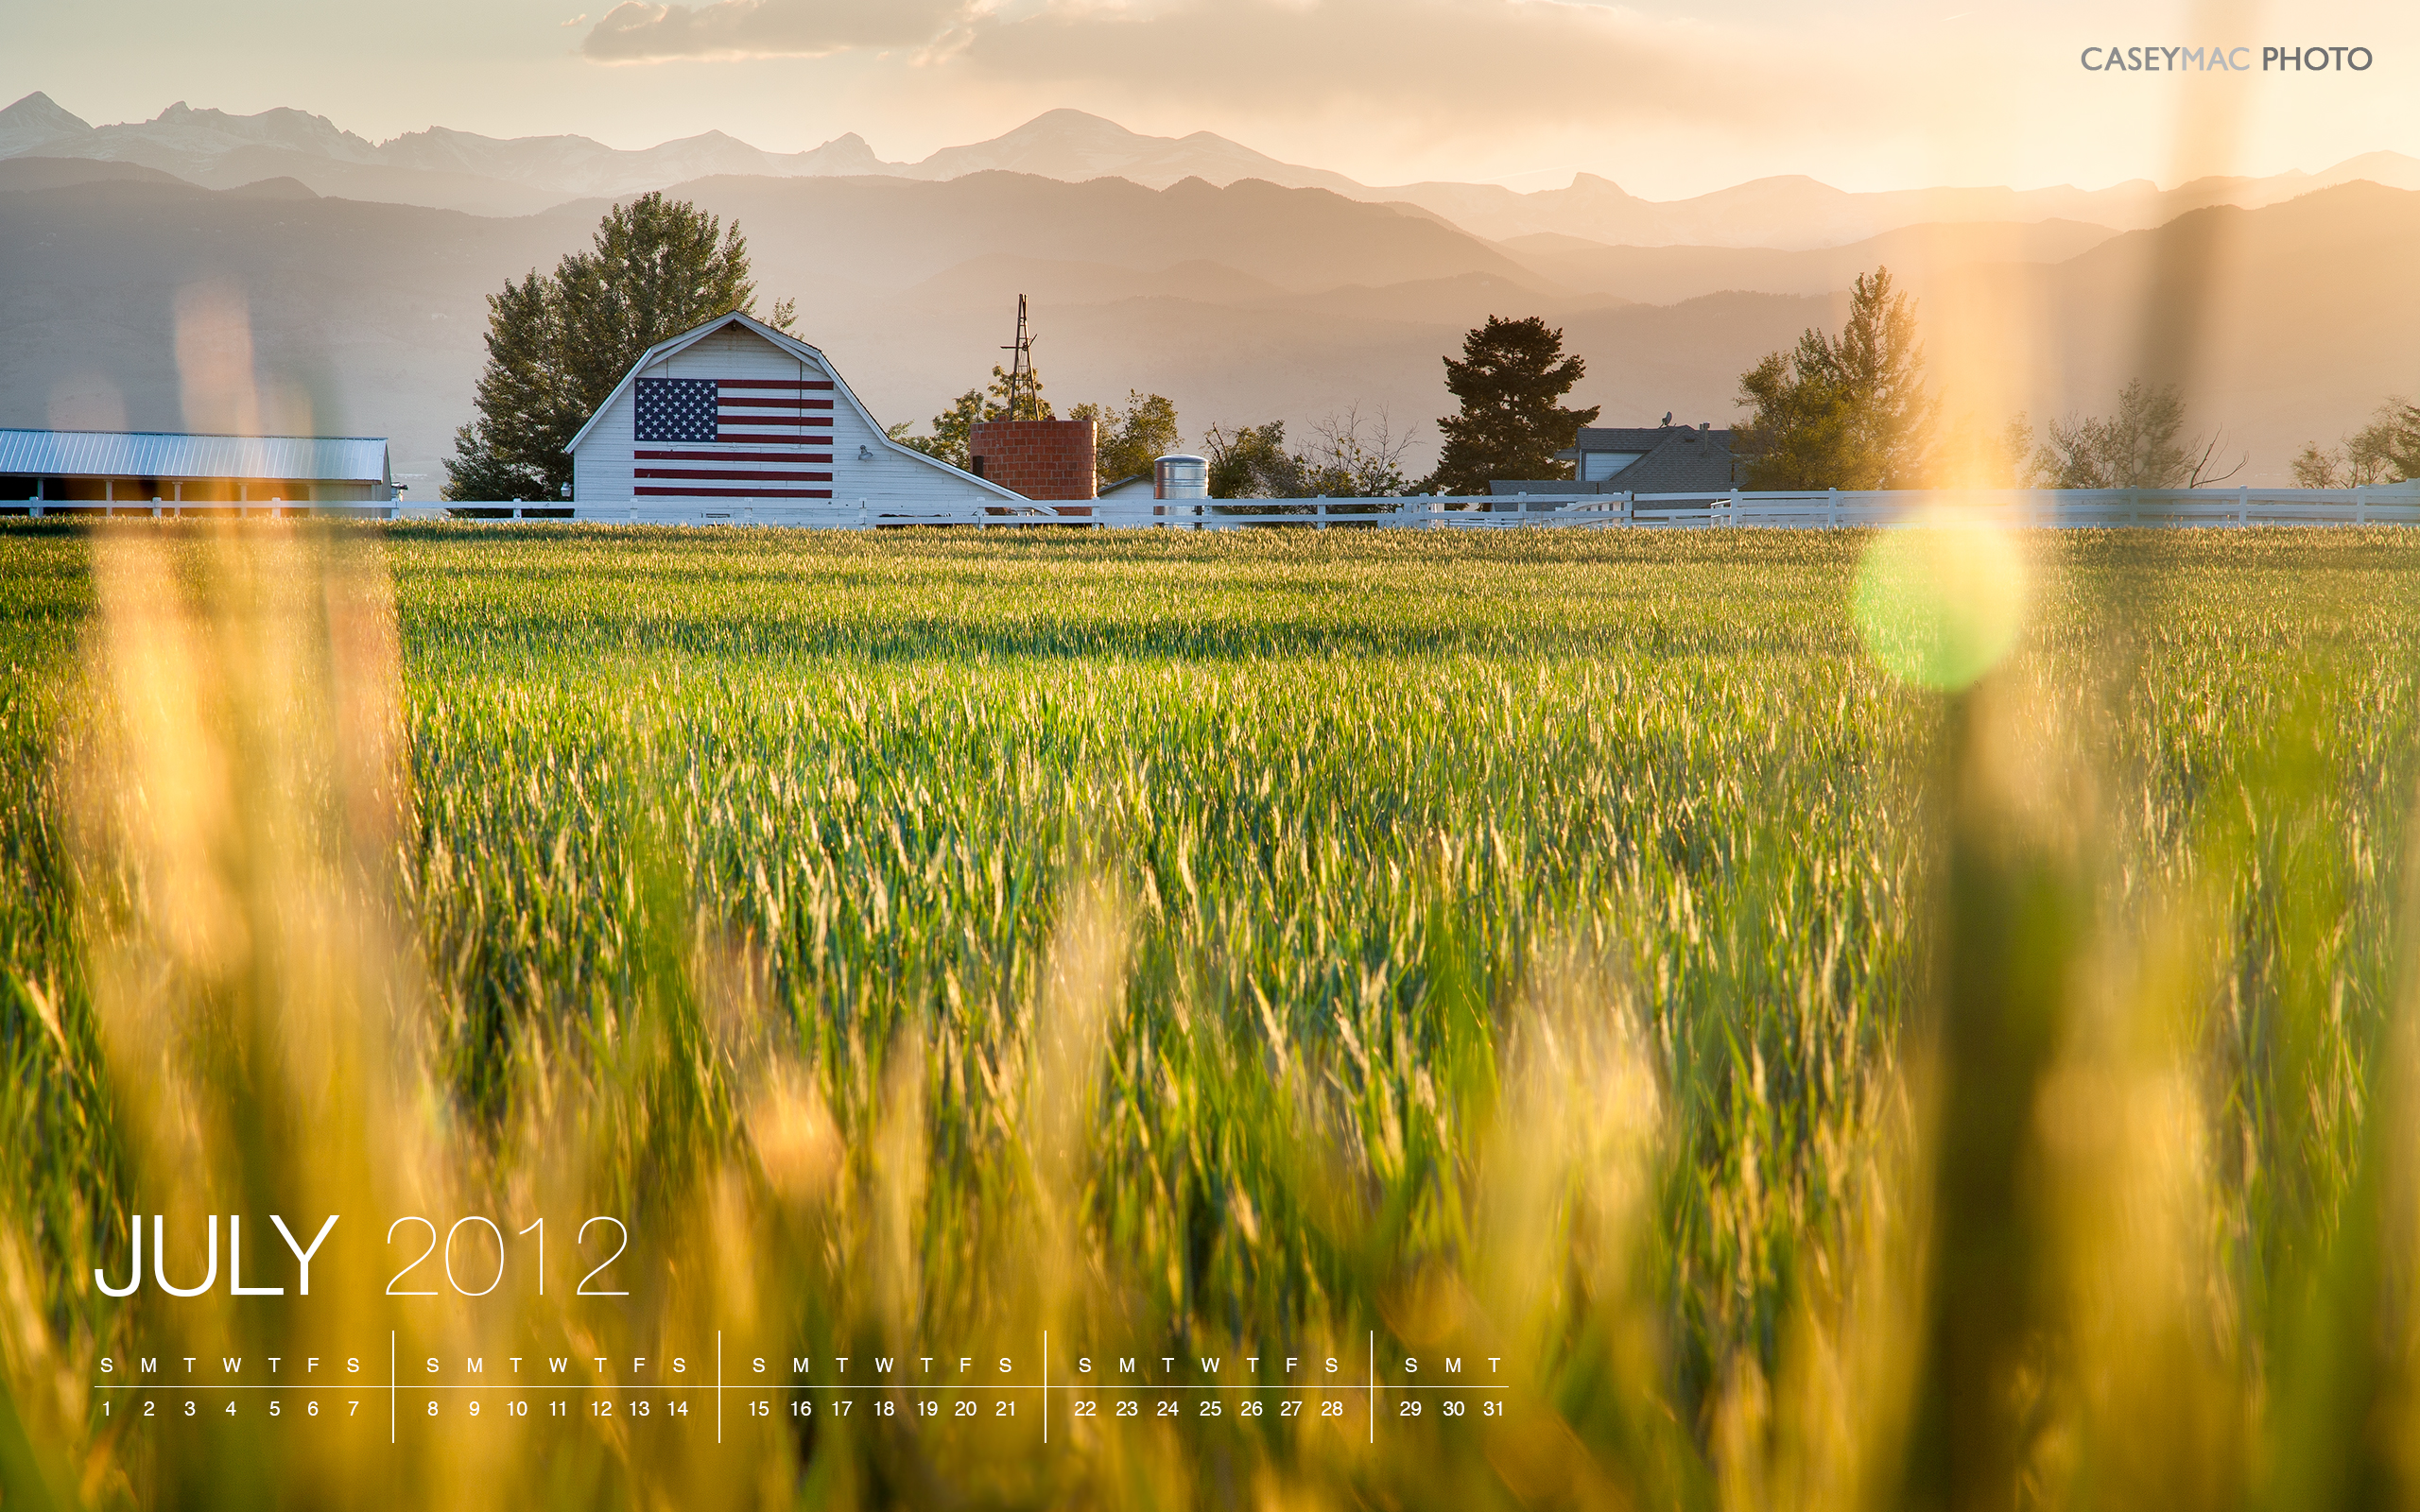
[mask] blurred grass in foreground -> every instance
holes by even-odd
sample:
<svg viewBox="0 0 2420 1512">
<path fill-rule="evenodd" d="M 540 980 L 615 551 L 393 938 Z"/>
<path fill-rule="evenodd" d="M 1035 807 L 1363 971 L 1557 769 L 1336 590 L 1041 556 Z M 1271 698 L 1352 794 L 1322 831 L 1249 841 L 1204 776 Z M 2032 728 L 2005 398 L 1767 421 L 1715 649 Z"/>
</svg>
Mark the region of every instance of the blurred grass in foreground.
<svg viewBox="0 0 2420 1512">
<path fill-rule="evenodd" d="M 1924 692 L 1883 670 L 1851 624 L 1865 538 L 1847 535 L 786 536 L 601 530 L 1 536 L 0 1141 L 29 1158 L 0 1197 L 0 1504 L 841 1505 L 2372 1506 L 2420 1500 L 2408 839 L 2420 544 L 2390 531 L 2036 537 L 2029 616 L 2012 659 L 1961 692 Z M 744 1333 L 811 1352 L 1023 1342 L 1166 1352 L 1467 1348 L 1519 1371 L 1506 1420 L 1357 1435 L 1229 1418 L 1129 1425 L 1042 1450 L 1029 1435 L 909 1419 L 738 1426 L 726 1448 L 597 1423 L 501 1425 L 443 1452 L 244 1427 L 155 1440 L 96 1419 L 95 1359 L 136 1337 L 258 1353 L 396 1331 L 404 1355 Z M 314 1308 L 99 1297 L 91 1269 L 122 1266 L 127 1212 L 617 1213 L 632 1228 L 636 1296 L 614 1308 L 502 1297 L 425 1309 L 358 1287 Z"/>
</svg>

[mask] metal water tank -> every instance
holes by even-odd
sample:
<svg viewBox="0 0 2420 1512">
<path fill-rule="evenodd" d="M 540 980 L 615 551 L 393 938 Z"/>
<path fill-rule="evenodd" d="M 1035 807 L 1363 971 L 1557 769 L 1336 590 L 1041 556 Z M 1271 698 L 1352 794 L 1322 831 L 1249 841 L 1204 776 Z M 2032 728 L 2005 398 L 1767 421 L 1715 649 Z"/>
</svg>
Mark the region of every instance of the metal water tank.
<svg viewBox="0 0 2420 1512">
<path fill-rule="evenodd" d="M 1174 454 L 1158 457 L 1154 465 L 1154 498 L 1162 500 L 1203 499 L 1208 497 L 1207 459 L 1196 455 Z"/>
</svg>

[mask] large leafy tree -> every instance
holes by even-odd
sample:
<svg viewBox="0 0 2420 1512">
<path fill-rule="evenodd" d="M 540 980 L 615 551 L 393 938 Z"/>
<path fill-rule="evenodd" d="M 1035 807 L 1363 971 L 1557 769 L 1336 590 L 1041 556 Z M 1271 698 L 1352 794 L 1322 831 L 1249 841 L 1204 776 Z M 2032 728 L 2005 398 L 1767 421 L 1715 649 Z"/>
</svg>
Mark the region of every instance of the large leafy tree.
<svg viewBox="0 0 2420 1512">
<path fill-rule="evenodd" d="M 1259 425 L 1229 428 L 1214 423 L 1204 435 L 1203 445 L 1208 455 L 1207 487 L 1213 498 L 1280 498 L 1303 495 L 1303 463 L 1286 448 L 1284 421 L 1274 421 Z"/>
<path fill-rule="evenodd" d="M 754 313 L 755 288 L 741 231 L 691 204 L 650 193 L 611 210 L 601 220 L 590 249 L 566 255 L 549 275 L 536 270 L 490 298 L 489 359 L 475 391 L 476 419 L 458 430 L 445 494 L 452 499 L 552 499 L 571 481 L 572 466 L 565 445 L 648 347 L 734 310 Z M 774 308 L 771 323 L 787 329 L 795 313 L 787 301 Z"/>
<path fill-rule="evenodd" d="M 1070 409 L 1069 419 L 1092 419 L 1098 426 L 1097 472 L 1103 484 L 1151 472 L 1156 459 L 1176 450 L 1181 439 L 1175 404 L 1164 396 L 1131 389 L 1124 409 L 1114 404 L 1080 404 Z"/>
<path fill-rule="evenodd" d="M 1791 352 L 1773 352 L 1740 379 L 1741 402 L 1754 406 L 1751 419 L 1734 428 L 1733 451 L 1742 460 L 1742 482 L 1758 489 L 1903 489 L 1929 483 L 1938 399 L 1927 393 L 1913 298 L 1894 288 L 1886 266 L 1855 282 L 1848 319 L 1837 338 L 1810 327 Z"/>
<path fill-rule="evenodd" d="M 2222 436 L 2186 437 L 2186 404 L 2174 385 L 2153 388 L 2137 378 L 2123 387 L 2114 415 L 2052 421 L 2034 461 L 2034 474 L 2041 486 L 2057 489 L 2190 488 L 2217 482 L 2241 469 L 2242 460 L 2221 474 L 2214 468 Z"/>
<path fill-rule="evenodd" d="M 1556 460 L 1555 454 L 1573 445 L 1577 430 L 1597 419 L 1600 408 L 1569 409 L 1559 403 L 1586 372 L 1583 359 L 1562 352 L 1563 333 L 1535 316 L 1515 321 L 1493 317 L 1465 335 L 1461 359 L 1444 358 L 1447 389 L 1461 403 L 1458 414 L 1439 419 L 1443 443 L 1437 469 L 1424 487 L 1449 494 L 1484 494 L 1492 478 L 1544 479 L 1564 477 L 1567 465 Z"/>
</svg>

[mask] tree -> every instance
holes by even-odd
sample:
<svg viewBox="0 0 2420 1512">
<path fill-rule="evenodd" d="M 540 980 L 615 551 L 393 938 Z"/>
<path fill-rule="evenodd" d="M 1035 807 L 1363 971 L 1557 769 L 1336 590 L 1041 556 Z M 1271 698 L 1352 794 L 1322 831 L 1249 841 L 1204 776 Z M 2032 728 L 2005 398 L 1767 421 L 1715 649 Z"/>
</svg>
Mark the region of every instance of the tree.
<svg viewBox="0 0 2420 1512">
<path fill-rule="evenodd" d="M 2037 484 L 2055 489 L 2196 488 L 2222 481 L 2240 470 L 2248 456 L 2222 473 L 2212 471 L 2224 433 L 2217 432 L 2207 438 L 2185 436 L 2186 404 L 2174 384 L 2152 388 L 2137 378 L 2122 389 L 2115 415 L 2052 421 L 2033 461 Z"/>
<path fill-rule="evenodd" d="M 1422 486 L 1426 490 L 1458 494 L 1483 494 L 1492 478 L 1561 478 L 1567 469 L 1554 455 L 1573 445 L 1577 430 L 1597 419 L 1600 408 L 1567 409 L 1557 404 L 1586 372 L 1584 360 L 1562 353 L 1562 330 L 1550 328 L 1538 317 L 1510 321 L 1494 316 L 1465 335 L 1462 360 L 1445 357 L 1446 387 L 1461 404 L 1457 415 L 1439 419 L 1444 443 L 1436 471 Z"/>
<path fill-rule="evenodd" d="M 1315 427 L 1313 443 L 1293 457 L 1300 473 L 1297 496 L 1342 498 L 1392 497 L 1404 495 L 1410 486 L 1401 471 L 1401 461 L 1413 438 L 1413 431 L 1396 437 L 1384 411 L 1366 428 L 1356 405 L 1340 416 L 1332 415 Z"/>
<path fill-rule="evenodd" d="M 1009 372 L 995 363 L 988 388 L 972 388 L 956 398 L 946 409 L 931 419 L 932 435 L 920 437 L 911 433 L 912 421 L 901 421 L 888 428 L 885 434 L 894 441 L 938 458 L 962 471 L 972 470 L 971 431 L 974 423 L 1010 418 L 1011 381 Z M 1029 369 L 1022 376 L 1018 404 L 1027 412 L 1025 419 L 1056 419 L 1050 402 L 1038 398 L 1043 385 L 1037 370 Z"/>
<path fill-rule="evenodd" d="M 565 255 L 551 275 L 530 274 L 490 299 L 489 359 L 475 394 L 477 418 L 458 429 L 444 492 L 448 498 L 554 499 L 573 476 L 566 444 L 648 348 L 732 310 L 753 314 L 755 290 L 746 243 L 736 223 L 728 228 L 695 205 L 649 193 L 606 213 L 588 250 Z M 776 304 L 770 323 L 786 330 L 794 323 L 794 305 L 786 300 Z"/>
<path fill-rule="evenodd" d="M 569 414 L 570 394 L 562 380 L 562 301 L 555 284 L 533 268 L 522 283 L 508 281 L 502 293 L 490 297 L 491 325 L 487 337 L 488 360 L 475 389 L 476 420 L 458 428 L 443 493 L 449 499 L 532 499 L 555 497 L 568 475 L 568 457 L 558 467 L 561 446 L 584 420 Z"/>
<path fill-rule="evenodd" d="M 1176 407 L 1167 397 L 1131 389 L 1123 411 L 1115 404 L 1080 404 L 1070 409 L 1069 419 L 1092 419 L 1097 424 L 1097 472 L 1103 484 L 1137 475 L 1150 475 L 1157 458 L 1175 451 L 1181 443 Z"/>
<path fill-rule="evenodd" d="M 1288 451 L 1282 421 L 1227 430 L 1214 424 L 1205 435 L 1209 490 L 1213 498 L 1367 498 L 1401 496 L 1410 486 L 1400 469 L 1414 434 L 1394 435 L 1383 410 L 1375 421 L 1364 421 L 1356 405 L 1315 425 L 1313 441 L 1301 451 Z"/>
<path fill-rule="evenodd" d="M 1213 498 L 1295 497 L 1301 493 L 1301 463 L 1285 449 L 1283 421 L 1272 421 L 1257 426 L 1245 426 L 1231 431 L 1215 424 L 1205 433 L 1203 446 L 1208 455 L 1208 491 Z"/>
<path fill-rule="evenodd" d="M 1772 352 L 1740 379 L 1740 402 L 1754 406 L 1751 419 L 1734 428 L 1733 452 L 1742 460 L 1742 482 L 1756 489 L 1889 489 L 1923 486 L 1932 471 L 1932 429 L 1939 404 L 1923 387 L 1924 362 L 1912 296 L 1894 290 L 1887 266 L 1855 280 L 1848 319 L 1837 339 L 1809 327 L 1791 352 Z"/>
<path fill-rule="evenodd" d="M 2308 444 L 2291 467 L 2298 486 L 2324 489 L 2355 488 L 2420 477 L 2420 406 L 2396 396 L 2386 401 L 2374 412 L 2370 423 L 2345 437 L 2336 448 L 2323 453 L 2315 442 Z"/>
</svg>

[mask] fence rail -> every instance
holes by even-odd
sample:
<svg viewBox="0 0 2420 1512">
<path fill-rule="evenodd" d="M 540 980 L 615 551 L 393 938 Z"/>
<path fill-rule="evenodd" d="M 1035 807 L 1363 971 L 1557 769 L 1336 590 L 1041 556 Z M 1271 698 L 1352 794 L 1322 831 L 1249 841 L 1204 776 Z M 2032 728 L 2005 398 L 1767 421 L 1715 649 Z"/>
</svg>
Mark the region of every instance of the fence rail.
<svg viewBox="0 0 2420 1512">
<path fill-rule="evenodd" d="M 945 507 L 909 506 L 874 499 L 806 503 L 744 500 L 538 504 L 516 501 L 372 504 L 164 506 L 32 502 L 0 507 L 40 519 L 80 516 L 218 518 L 313 517 L 413 521 L 565 521 L 589 524 L 853 529 L 943 526 L 1011 529 L 1031 526 L 1219 530 L 1253 527 L 1467 529 L 1536 528 L 1871 528 L 1907 524 L 1931 511 L 2025 528 L 2219 527 L 2420 524 L 2420 483 L 2356 490 L 1913 490 L 1422 497 L 1400 499 L 1098 500 Z"/>
</svg>

